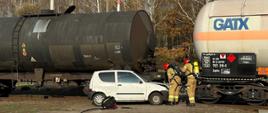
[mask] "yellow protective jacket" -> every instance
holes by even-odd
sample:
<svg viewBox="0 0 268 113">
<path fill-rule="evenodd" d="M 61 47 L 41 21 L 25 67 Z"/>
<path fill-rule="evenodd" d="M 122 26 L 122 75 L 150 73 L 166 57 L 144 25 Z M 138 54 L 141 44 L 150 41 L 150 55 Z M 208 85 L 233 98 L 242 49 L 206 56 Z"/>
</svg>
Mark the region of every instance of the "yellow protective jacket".
<svg viewBox="0 0 268 113">
<path fill-rule="evenodd" d="M 182 72 L 185 72 L 185 75 L 189 75 L 189 74 L 193 73 L 193 68 L 192 64 L 188 63 L 184 65 L 181 69 Z"/>
</svg>

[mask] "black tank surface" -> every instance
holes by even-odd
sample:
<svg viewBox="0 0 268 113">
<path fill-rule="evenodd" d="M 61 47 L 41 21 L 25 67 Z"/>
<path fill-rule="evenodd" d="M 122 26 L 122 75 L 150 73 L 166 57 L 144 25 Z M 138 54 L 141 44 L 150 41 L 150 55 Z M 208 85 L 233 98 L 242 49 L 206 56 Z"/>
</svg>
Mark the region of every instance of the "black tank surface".
<svg viewBox="0 0 268 113">
<path fill-rule="evenodd" d="M 109 69 L 117 66 L 122 67 L 130 67 L 133 69 L 139 69 L 139 62 L 141 61 L 150 55 L 153 55 L 155 42 L 154 31 L 149 17 L 145 11 L 138 11 L 134 12 L 116 12 L 92 14 L 70 14 L 54 16 L 42 16 L 22 17 L 0 18 L 0 44 L 0 71 L 10 71 L 14 66 L 14 62 L 19 61 L 19 71 L 33 71 L 34 68 L 43 68 L 46 72 L 65 71 L 92 71 L 96 70 Z"/>
</svg>

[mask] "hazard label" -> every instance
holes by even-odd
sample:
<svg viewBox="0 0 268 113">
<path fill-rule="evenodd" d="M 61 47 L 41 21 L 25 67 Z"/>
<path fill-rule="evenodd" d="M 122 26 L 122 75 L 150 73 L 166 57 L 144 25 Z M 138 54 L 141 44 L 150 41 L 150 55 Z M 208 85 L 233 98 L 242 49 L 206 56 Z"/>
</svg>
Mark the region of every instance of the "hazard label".
<svg viewBox="0 0 268 113">
<path fill-rule="evenodd" d="M 236 56 L 234 54 L 230 54 L 227 58 L 227 60 L 231 63 L 232 63 L 236 60 Z"/>
<path fill-rule="evenodd" d="M 220 59 L 226 59 L 226 54 L 220 54 Z"/>
<path fill-rule="evenodd" d="M 201 61 L 202 73 L 203 74 L 199 76 L 210 77 L 255 77 L 256 71 L 256 55 L 253 53 L 202 53 Z"/>
</svg>

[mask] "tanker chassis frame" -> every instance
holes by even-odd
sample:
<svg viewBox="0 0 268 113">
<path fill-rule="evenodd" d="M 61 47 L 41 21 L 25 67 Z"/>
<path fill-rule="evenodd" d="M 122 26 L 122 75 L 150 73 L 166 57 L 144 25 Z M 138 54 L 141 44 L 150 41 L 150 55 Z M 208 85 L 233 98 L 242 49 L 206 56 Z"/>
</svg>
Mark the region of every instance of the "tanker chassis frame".
<svg viewBox="0 0 268 113">
<path fill-rule="evenodd" d="M 201 67 L 203 72 L 201 72 L 198 78 L 197 94 L 196 95 L 199 101 L 206 103 L 216 103 L 226 96 L 233 96 L 238 97 L 250 105 L 265 105 L 268 99 L 268 78 L 263 75 L 258 75 L 258 72 L 256 70 L 256 55 L 253 53 L 204 53 L 201 58 Z M 228 57 L 227 56 L 232 55 L 237 56 L 236 61 L 232 60 L 232 62 L 228 61 Z M 253 59 L 252 61 L 240 61 L 240 57 L 244 60 L 251 55 Z M 221 67 L 214 66 L 216 65 L 212 63 L 221 63 Z M 204 56 L 209 56 L 209 59 L 204 60 Z M 224 56 L 224 55 L 227 57 L 216 58 L 221 55 Z M 243 55 L 248 56 L 243 58 Z M 224 70 L 222 75 L 222 70 Z M 216 70 L 219 69 L 219 71 Z M 217 61 L 212 61 L 215 60 Z"/>
<path fill-rule="evenodd" d="M 71 86 L 69 85 L 81 86 L 84 84 L 85 84 L 90 81 L 92 74 L 93 73 L 75 73 L 61 72 L 51 73 L 43 72 L 45 71 L 41 68 L 36 68 L 35 67 L 34 72 L 12 72 L 14 73 L 6 72 L 1 72 L 0 75 L 0 97 L 5 97 L 9 95 L 13 89 L 15 89 L 17 81 L 18 82 L 26 82 L 35 83 L 35 86 L 40 87 L 44 86 L 45 85 L 50 85 L 50 87 L 55 88 L 56 88 L 57 84 L 59 86 L 65 84 L 63 85 Z"/>
<path fill-rule="evenodd" d="M 241 79 L 235 78 L 201 78 L 203 77 L 199 78 L 199 83 L 197 87 L 197 97 L 200 101 L 204 103 L 208 103 L 213 104 L 211 103 L 216 103 L 225 96 L 237 96 L 244 100 L 244 101 L 250 105 L 264 105 L 268 99 L 268 83 L 267 78 L 244 79 L 242 77 Z"/>
<path fill-rule="evenodd" d="M 0 97 L 7 97 L 16 87 L 16 83 L 18 82 L 22 82 L 33 83 L 37 87 L 42 87 L 44 86 L 50 88 L 59 88 L 67 86 L 87 86 L 92 77 L 93 72 L 45 72 L 43 68 L 36 68 L 35 67 L 34 72 L 0 72 Z M 163 79 L 161 75 L 158 74 L 160 73 L 154 72 L 148 72 L 144 71 L 141 75 L 148 80 L 150 80 L 159 81 Z M 88 92 L 84 92 L 85 94 Z"/>
</svg>

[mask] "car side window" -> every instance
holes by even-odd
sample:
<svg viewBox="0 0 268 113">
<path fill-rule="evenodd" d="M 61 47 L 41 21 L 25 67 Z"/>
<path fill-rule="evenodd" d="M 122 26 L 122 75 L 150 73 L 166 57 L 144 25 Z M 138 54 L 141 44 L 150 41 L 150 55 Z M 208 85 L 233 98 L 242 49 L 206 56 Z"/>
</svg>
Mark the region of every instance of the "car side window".
<svg viewBox="0 0 268 113">
<path fill-rule="evenodd" d="M 99 72 L 99 78 L 102 80 L 100 81 L 107 82 L 115 82 L 115 73 L 113 72 L 101 72 L 100 74 Z"/>
<path fill-rule="evenodd" d="M 140 83 L 141 80 L 135 75 L 131 73 L 127 72 L 118 72 L 118 82 L 121 83 Z"/>
</svg>

